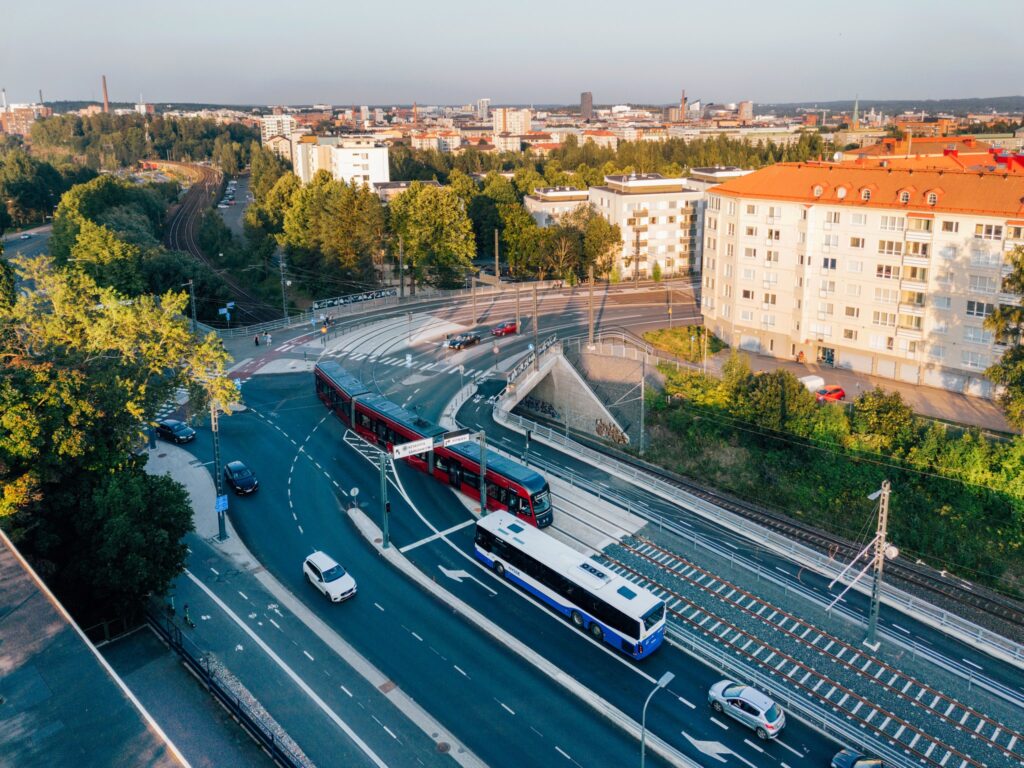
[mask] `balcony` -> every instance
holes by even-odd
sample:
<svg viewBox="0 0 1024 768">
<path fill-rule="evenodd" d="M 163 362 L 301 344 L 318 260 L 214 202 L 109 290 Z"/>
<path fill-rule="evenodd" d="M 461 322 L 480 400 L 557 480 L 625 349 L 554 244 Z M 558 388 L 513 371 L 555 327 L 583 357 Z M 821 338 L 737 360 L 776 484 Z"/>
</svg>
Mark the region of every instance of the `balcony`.
<svg viewBox="0 0 1024 768">
<path fill-rule="evenodd" d="M 924 317 L 924 307 L 925 306 L 911 303 L 902 303 L 898 305 L 898 313 L 911 316 Z"/>
<path fill-rule="evenodd" d="M 930 266 L 930 258 L 927 256 L 908 254 L 904 254 L 903 264 L 906 266 L 911 266 L 926 267 Z"/>
<path fill-rule="evenodd" d="M 901 290 L 917 292 L 927 292 L 927 283 L 923 281 L 903 278 L 900 283 Z"/>
<path fill-rule="evenodd" d="M 920 329 L 900 327 L 897 327 L 896 332 L 898 338 L 901 338 L 913 340 L 923 340 L 923 331 Z"/>
<path fill-rule="evenodd" d="M 1012 293 L 1000 292 L 998 295 L 998 299 L 999 303 L 1005 305 L 1020 306 L 1022 298 L 1021 295 Z"/>
<path fill-rule="evenodd" d="M 911 242 L 931 243 L 933 237 L 933 233 L 927 231 L 907 230 L 905 233 L 906 241 Z"/>
</svg>

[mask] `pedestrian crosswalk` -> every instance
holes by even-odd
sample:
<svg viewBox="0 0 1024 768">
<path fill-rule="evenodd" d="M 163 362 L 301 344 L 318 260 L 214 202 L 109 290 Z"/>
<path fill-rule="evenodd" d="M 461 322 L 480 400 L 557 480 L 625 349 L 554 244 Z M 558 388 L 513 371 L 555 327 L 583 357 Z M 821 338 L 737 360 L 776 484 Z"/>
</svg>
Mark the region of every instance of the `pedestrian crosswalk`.
<svg viewBox="0 0 1024 768">
<path fill-rule="evenodd" d="M 474 368 L 458 364 L 450 365 L 445 361 L 437 361 L 425 362 L 408 360 L 403 356 L 386 355 L 382 356 L 365 353 L 356 353 L 350 354 L 343 350 L 338 350 L 325 353 L 324 357 L 355 362 L 361 362 L 366 361 L 381 365 L 404 368 L 410 370 L 458 375 L 462 366 L 463 370 L 462 375 L 467 378 L 478 378 L 488 375 L 490 368 Z"/>
<path fill-rule="evenodd" d="M 178 387 L 173 395 L 158 408 L 155 415 L 156 419 L 160 420 L 168 417 L 172 414 L 182 405 L 188 401 L 188 395 L 187 390 L 183 387 Z"/>
</svg>

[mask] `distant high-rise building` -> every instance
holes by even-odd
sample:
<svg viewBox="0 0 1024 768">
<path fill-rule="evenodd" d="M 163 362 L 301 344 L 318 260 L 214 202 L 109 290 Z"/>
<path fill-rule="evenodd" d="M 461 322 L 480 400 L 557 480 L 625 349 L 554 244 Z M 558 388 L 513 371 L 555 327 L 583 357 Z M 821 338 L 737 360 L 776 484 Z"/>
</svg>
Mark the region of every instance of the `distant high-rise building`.
<svg viewBox="0 0 1024 768">
<path fill-rule="evenodd" d="M 685 89 L 681 90 L 680 107 L 680 111 L 683 116 L 687 115 L 686 114 L 687 108 L 687 98 Z"/>
<path fill-rule="evenodd" d="M 492 110 L 493 124 L 493 130 L 495 134 L 504 134 L 521 135 L 527 133 L 531 130 L 532 113 L 530 109 L 519 109 L 503 107 Z"/>
<path fill-rule="evenodd" d="M 581 118 L 586 121 L 592 120 L 593 114 L 593 105 L 592 92 L 581 92 L 580 105 Z"/>
<path fill-rule="evenodd" d="M 750 101 L 741 101 L 738 106 L 737 114 L 737 118 L 742 121 L 753 121 L 753 103 Z"/>
<path fill-rule="evenodd" d="M 296 128 L 297 122 L 291 115 L 277 114 L 261 117 L 261 142 L 266 143 L 272 136 L 282 136 L 290 139 Z"/>
<path fill-rule="evenodd" d="M 368 106 L 364 105 L 360 107 L 360 119 L 363 124 L 369 121 L 370 117 L 370 111 Z"/>
<path fill-rule="evenodd" d="M 366 184 L 372 189 L 376 183 L 389 182 L 388 147 L 371 136 L 351 136 L 337 137 L 315 136 L 294 136 L 292 140 L 292 160 L 296 174 L 304 184 L 308 183 L 319 170 L 328 170 L 334 179 L 357 185 Z"/>
<path fill-rule="evenodd" d="M 487 98 L 482 98 L 477 100 L 476 107 L 476 116 L 478 120 L 485 121 L 488 119 L 491 99 Z"/>
</svg>

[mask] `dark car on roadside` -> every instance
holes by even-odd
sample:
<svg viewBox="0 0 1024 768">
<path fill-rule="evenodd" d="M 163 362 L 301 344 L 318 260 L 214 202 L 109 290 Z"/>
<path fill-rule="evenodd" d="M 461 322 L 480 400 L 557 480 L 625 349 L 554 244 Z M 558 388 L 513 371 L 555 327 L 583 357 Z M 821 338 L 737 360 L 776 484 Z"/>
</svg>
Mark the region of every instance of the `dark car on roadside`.
<svg viewBox="0 0 1024 768">
<path fill-rule="evenodd" d="M 846 748 L 842 750 L 834 756 L 831 762 L 831 768 L 883 768 L 883 761 L 879 758 L 867 756 L 854 750 Z"/>
<path fill-rule="evenodd" d="M 158 436 L 166 440 L 179 444 L 187 443 L 195 439 L 196 435 L 196 431 L 186 424 L 180 421 L 172 419 L 165 419 L 157 422 L 155 430 Z"/>
<path fill-rule="evenodd" d="M 258 489 L 259 485 L 258 481 L 254 473 L 241 461 L 232 461 L 227 464 L 224 469 L 224 476 L 226 481 L 238 495 L 243 495 L 254 492 Z"/>
<path fill-rule="evenodd" d="M 517 332 L 517 325 L 515 321 L 507 321 L 495 327 L 491 331 L 491 335 L 498 337 L 514 334 Z"/>
<path fill-rule="evenodd" d="M 458 335 L 449 339 L 448 344 L 449 348 L 459 350 L 478 344 L 481 339 L 480 335 L 476 333 L 467 333 Z"/>
</svg>

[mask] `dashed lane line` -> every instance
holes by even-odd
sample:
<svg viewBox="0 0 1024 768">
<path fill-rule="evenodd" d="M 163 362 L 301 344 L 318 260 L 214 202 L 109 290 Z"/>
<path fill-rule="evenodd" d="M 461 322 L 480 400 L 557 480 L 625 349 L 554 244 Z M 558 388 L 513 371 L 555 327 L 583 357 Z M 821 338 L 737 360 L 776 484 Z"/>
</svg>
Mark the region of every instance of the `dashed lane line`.
<svg viewBox="0 0 1024 768">
<path fill-rule="evenodd" d="M 387 765 L 332 708 L 289 666 L 239 617 L 214 593 L 204 583 L 188 570 L 185 570 L 186 575 L 202 591 L 264 651 L 285 673 L 358 747 L 373 763 L 381 768 L 386 768 Z"/>
</svg>

